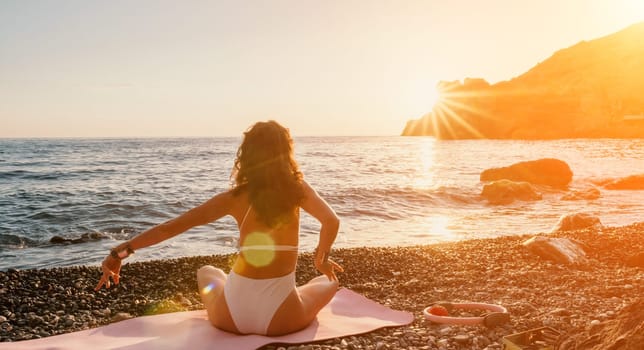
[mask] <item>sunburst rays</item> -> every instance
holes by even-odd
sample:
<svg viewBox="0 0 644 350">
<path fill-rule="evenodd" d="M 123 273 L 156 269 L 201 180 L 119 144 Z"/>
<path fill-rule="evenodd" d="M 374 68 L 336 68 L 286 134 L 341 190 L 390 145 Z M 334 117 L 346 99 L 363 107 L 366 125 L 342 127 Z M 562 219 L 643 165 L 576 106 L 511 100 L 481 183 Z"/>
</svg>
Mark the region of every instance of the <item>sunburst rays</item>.
<svg viewBox="0 0 644 350">
<path fill-rule="evenodd" d="M 489 127 L 502 121 L 499 117 L 494 114 L 492 107 L 498 97 L 506 97 L 517 94 L 525 93 L 525 91 L 507 91 L 492 89 L 488 85 L 476 88 L 470 88 L 459 83 L 439 83 L 438 89 L 438 96 L 431 112 L 419 119 L 420 127 L 424 134 L 430 134 L 439 139 L 482 138 L 490 137 L 486 132 L 490 132 Z"/>
</svg>

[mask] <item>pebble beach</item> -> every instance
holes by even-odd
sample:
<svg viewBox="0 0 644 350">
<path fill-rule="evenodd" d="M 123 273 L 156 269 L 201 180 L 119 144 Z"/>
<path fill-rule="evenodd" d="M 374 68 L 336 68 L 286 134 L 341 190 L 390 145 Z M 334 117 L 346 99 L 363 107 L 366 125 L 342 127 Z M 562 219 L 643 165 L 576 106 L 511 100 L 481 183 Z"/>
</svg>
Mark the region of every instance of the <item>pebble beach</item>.
<svg viewBox="0 0 644 350">
<path fill-rule="evenodd" d="M 502 349 L 504 336 L 544 326 L 551 327 L 562 334 L 560 349 L 604 349 L 619 344 L 613 349 L 638 349 L 644 330 L 643 300 L 644 292 L 644 268 L 641 261 L 644 248 L 644 222 L 626 226 L 563 232 L 551 235 L 573 239 L 582 245 L 590 262 L 583 265 L 569 266 L 551 262 L 531 253 L 520 244 L 534 235 L 521 235 L 410 247 L 334 249 L 332 257 L 346 269 L 339 277 L 341 285 L 389 307 L 414 313 L 415 319 L 409 326 L 381 329 L 370 333 L 299 345 L 270 344 L 261 349 Z M 123 265 L 121 284 L 108 290 L 93 291 L 101 272 L 96 265 L 33 270 L 7 270 L 0 273 L 0 341 L 9 342 L 50 336 L 94 327 L 141 315 L 200 309 L 202 305 L 197 289 L 195 272 L 202 265 L 210 264 L 228 271 L 235 255 L 214 255 L 129 263 Z M 426 321 L 421 311 L 430 304 L 438 301 L 460 302 L 469 301 L 499 304 L 508 309 L 511 322 L 493 328 L 439 324 Z M 310 253 L 301 253 L 297 270 L 298 286 L 316 276 Z"/>
</svg>

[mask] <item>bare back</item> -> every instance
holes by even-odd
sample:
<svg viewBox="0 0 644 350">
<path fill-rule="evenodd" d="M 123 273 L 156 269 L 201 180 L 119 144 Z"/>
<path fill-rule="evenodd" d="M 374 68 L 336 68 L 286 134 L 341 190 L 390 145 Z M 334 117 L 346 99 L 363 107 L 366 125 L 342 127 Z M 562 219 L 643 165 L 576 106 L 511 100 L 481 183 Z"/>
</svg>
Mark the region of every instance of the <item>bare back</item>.
<svg viewBox="0 0 644 350">
<path fill-rule="evenodd" d="M 237 273 L 248 278 L 262 279 L 278 277 L 288 274 L 295 270 L 298 252 L 299 224 L 299 208 L 296 208 L 287 223 L 271 228 L 258 220 L 256 213 L 249 202 L 247 194 L 241 194 L 236 197 L 233 216 L 237 219 L 240 232 L 239 244 L 240 248 L 240 253 L 236 259 L 232 269 Z M 293 249 L 284 249 L 291 246 Z"/>
</svg>

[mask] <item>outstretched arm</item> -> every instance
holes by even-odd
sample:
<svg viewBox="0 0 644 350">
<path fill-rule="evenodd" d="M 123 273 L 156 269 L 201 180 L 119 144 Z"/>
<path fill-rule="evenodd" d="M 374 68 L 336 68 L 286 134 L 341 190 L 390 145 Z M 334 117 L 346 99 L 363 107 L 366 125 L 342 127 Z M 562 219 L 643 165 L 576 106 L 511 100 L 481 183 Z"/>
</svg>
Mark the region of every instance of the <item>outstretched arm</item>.
<svg viewBox="0 0 644 350">
<path fill-rule="evenodd" d="M 321 224 L 320 236 L 318 245 L 315 252 L 314 262 L 316 269 L 327 276 L 332 281 L 337 279 L 334 271 L 344 271 L 341 266 L 329 258 L 331 247 L 338 233 L 340 221 L 336 214 L 326 201 L 320 197 L 316 191 L 304 180 L 303 184 L 305 196 L 301 206 L 303 209 L 317 219 Z"/>
<path fill-rule="evenodd" d="M 154 245 L 177 235 L 188 230 L 193 227 L 206 224 L 218 219 L 230 213 L 230 209 L 232 204 L 232 194 L 229 192 L 224 192 L 213 197 L 207 201 L 175 218 L 155 226 L 143 232 L 126 242 L 119 244 L 104 260 L 102 264 L 103 275 L 95 289 L 98 290 L 104 285 L 110 289 L 110 276 L 113 279 L 115 284 L 119 284 L 119 276 L 121 265 L 121 259 L 126 257 L 132 252 L 139 249 Z"/>
</svg>

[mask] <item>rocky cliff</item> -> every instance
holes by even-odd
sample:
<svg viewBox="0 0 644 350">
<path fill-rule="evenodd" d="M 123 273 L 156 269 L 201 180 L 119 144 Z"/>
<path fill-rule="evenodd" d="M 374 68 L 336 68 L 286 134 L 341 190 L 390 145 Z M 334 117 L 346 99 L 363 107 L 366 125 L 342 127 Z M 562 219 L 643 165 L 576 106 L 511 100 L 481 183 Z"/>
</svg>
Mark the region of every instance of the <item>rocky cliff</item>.
<svg viewBox="0 0 644 350">
<path fill-rule="evenodd" d="M 428 135 L 443 139 L 495 138 L 506 139 L 600 138 L 604 137 L 619 138 L 644 137 L 644 21 L 610 35 L 590 41 L 583 41 L 571 47 L 555 52 L 552 56 L 516 78 L 491 85 L 481 78 L 450 82 L 441 81 L 437 87 L 441 97 L 431 112 L 419 119 L 408 121 L 402 135 Z"/>
</svg>

